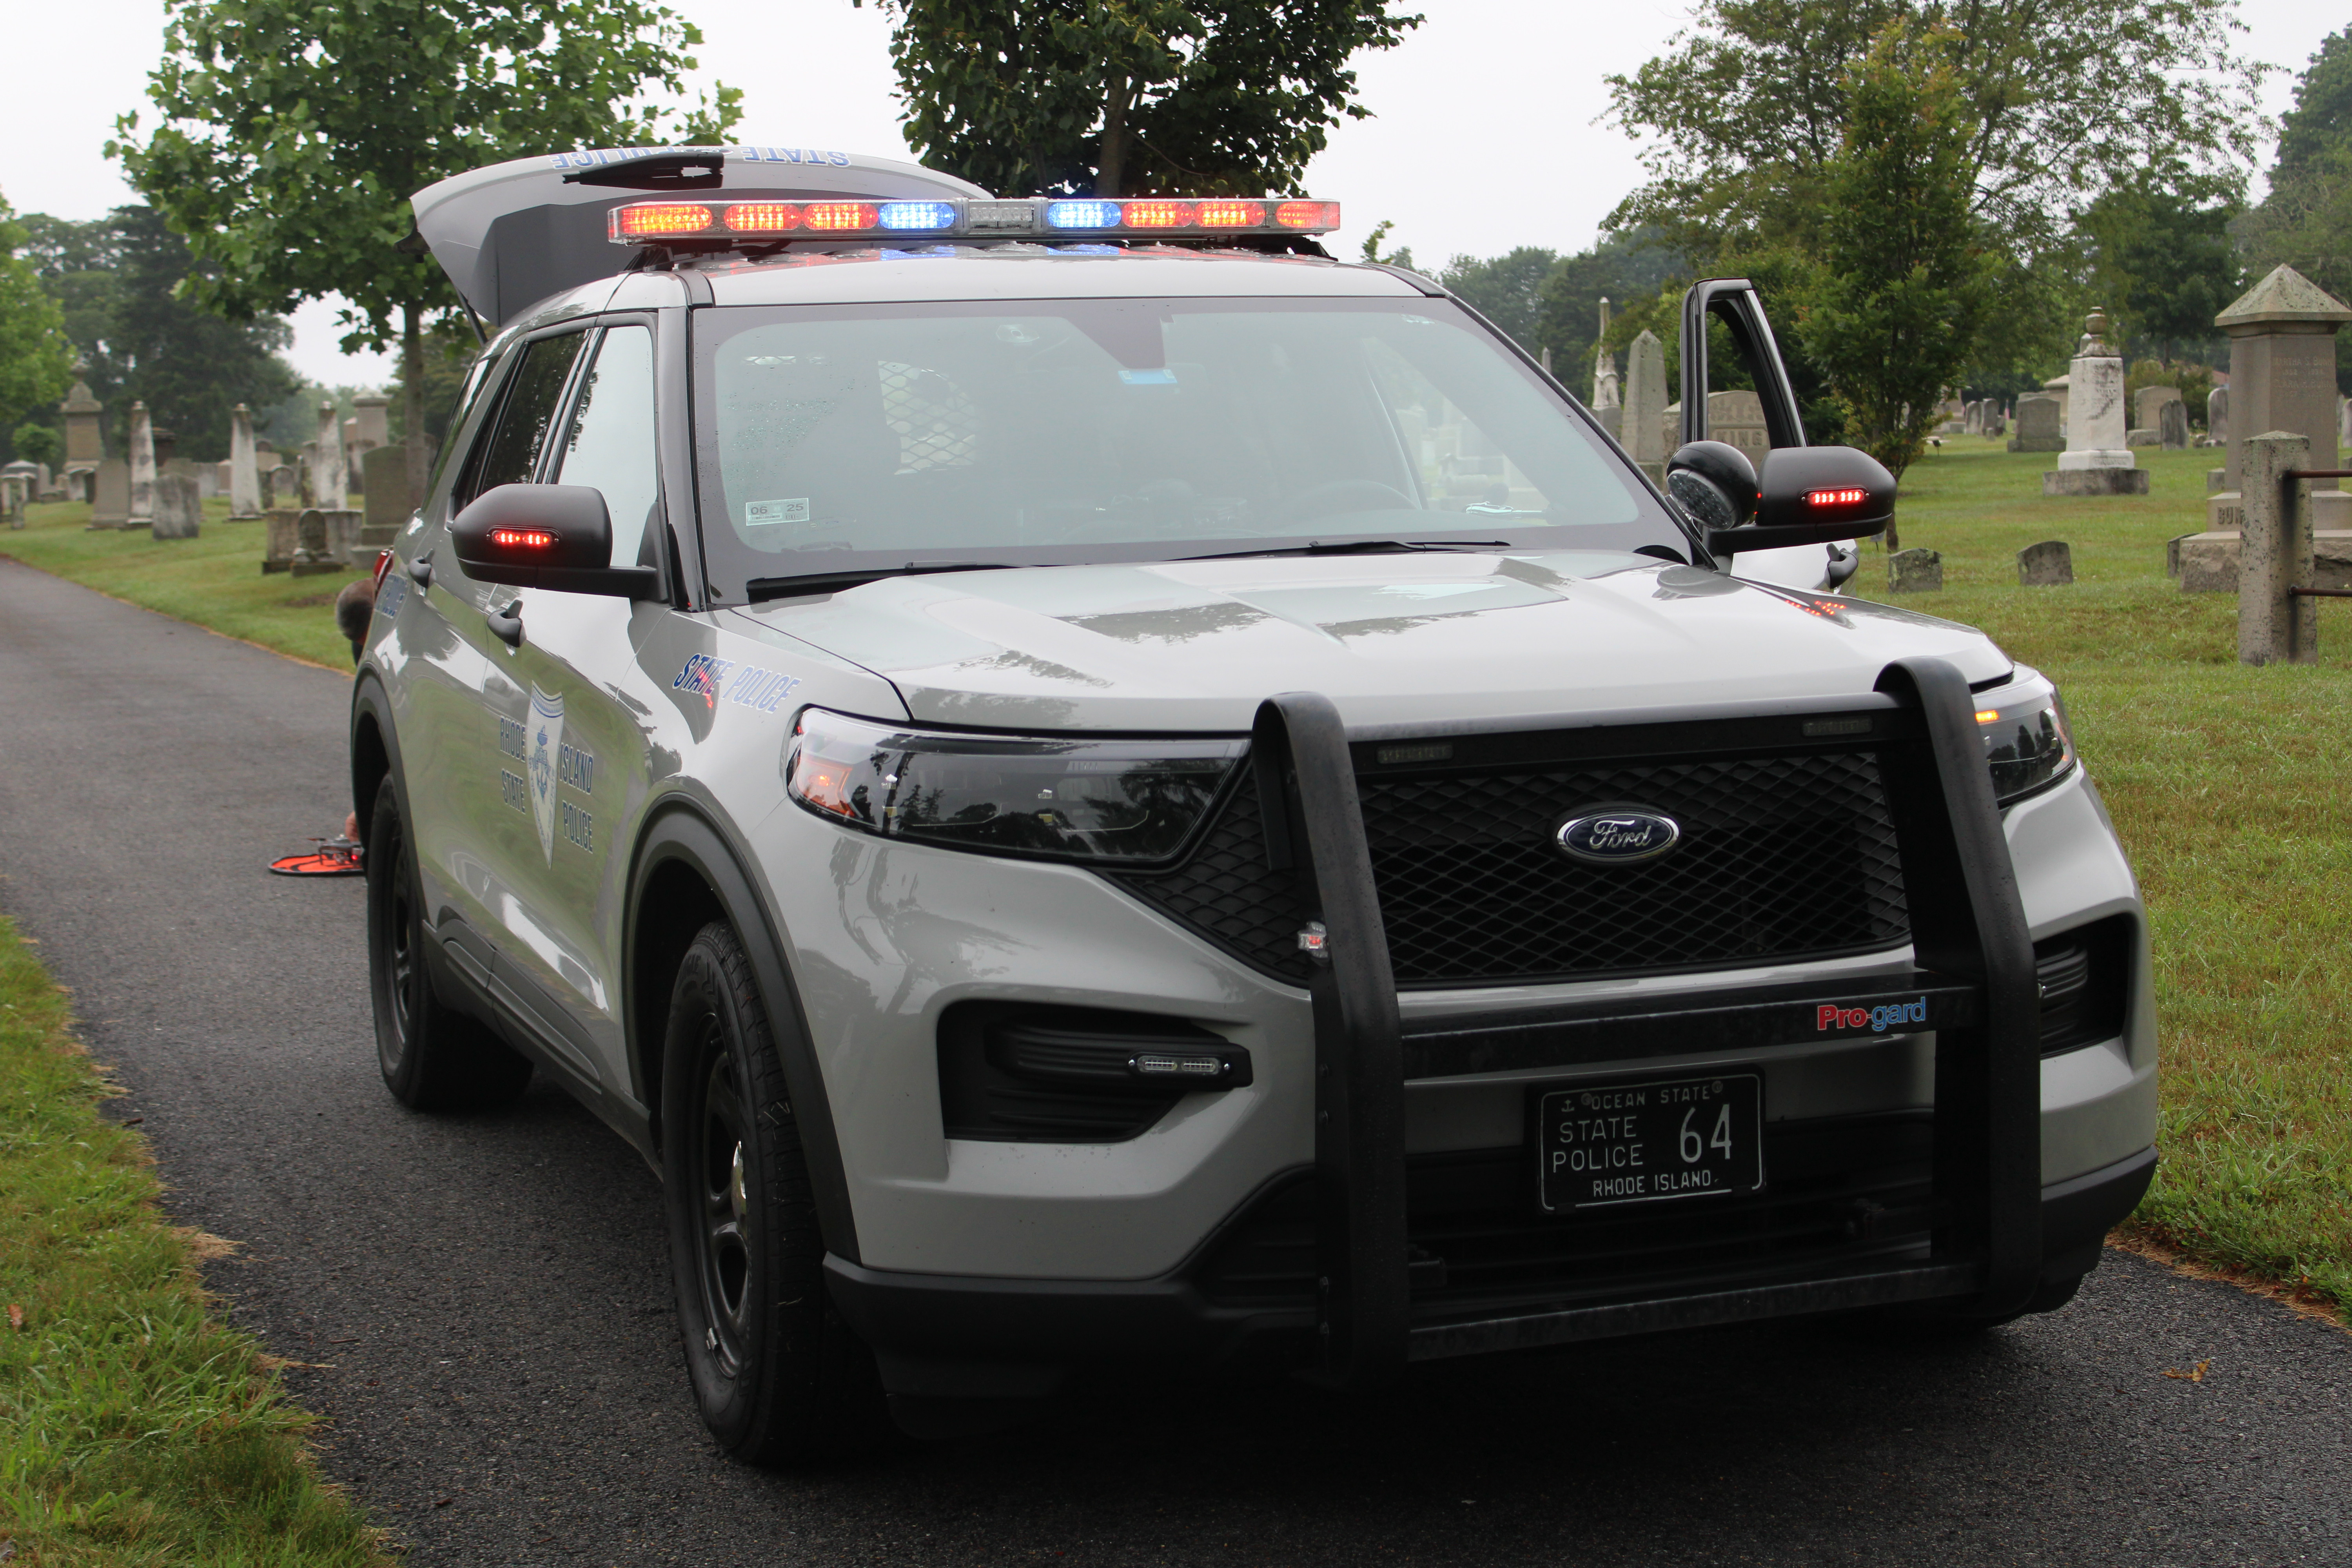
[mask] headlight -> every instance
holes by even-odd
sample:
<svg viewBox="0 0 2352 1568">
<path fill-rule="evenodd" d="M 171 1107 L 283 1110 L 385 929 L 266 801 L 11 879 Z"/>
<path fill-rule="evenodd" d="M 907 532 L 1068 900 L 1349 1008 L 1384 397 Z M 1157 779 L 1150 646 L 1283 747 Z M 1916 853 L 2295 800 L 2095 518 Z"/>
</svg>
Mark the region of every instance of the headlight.
<svg viewBox="0 0 2352 1568">
<path fill-rule="evenodd" d="M 1176 857 L 1205 817 L 1246 743 L 1239 740 L 1100 741 L 931 732 L 872 722 L 812 708 L 802 710 L 782 758 L 786 793 L 805 808 L 835 822 L 883 837 L 990 853 L 1126 863 L 1160 861 Z"/>
<path fill-rule="evenodd" d="M 1975 694 L 1976 712 L 1997 801 L 2004 805 L 2053 784 L 2075 769 L 2077 760 L 2063 707 L 2053 686 L 2039 674 L 2021 668 L 2010 683 Z"/>
</svg>

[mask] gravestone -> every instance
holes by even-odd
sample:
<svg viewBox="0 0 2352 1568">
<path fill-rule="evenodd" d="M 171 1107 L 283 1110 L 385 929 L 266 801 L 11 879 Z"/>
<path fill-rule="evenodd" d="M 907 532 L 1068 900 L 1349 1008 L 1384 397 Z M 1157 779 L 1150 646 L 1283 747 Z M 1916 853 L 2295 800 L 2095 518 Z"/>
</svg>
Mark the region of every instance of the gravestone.
<svg viewBox="0 0 2352 1568">
<path fill-rule="evenodd" d="M 1889 572 L 1889 591 L 1895 593 L 1939 592 L 1943 586 L 1940 553 L 1922 547 L 1895 552 L 1887 557 Z"/>
<path fill-rule="evenodd" d="M 100 462 L 93 471 L 93 510 L 89 529 L 116 530 L 127 526 L 130 506 L 129 466 L 123 458 L 109 458 Z"/>
<path fill-rule="evenodd" d="M 1621 407 L 1621 387 L 1614 356 L 1606 344 L 1611 321 L 1611 302 L 1604 295 L 1598 302 L 1599 334 L 1596 340 L 1592 410 L 1596 413 L 1605 408 Z"/>
<path fill-rule="evenodd" d="M 2230 391 L 2226 385 L 2214 387 L 2208 395 L 2206 409 L 2207 444 L 2226 447 L 2229 441 L 2230 423 Z"/>
<path fill-rule="evenodd" d="M 2181 394 L 2177 386 L 2153 385 L 2140 389 L 2133 397 L 2132 428 L 2154 433 L 2161 431 L 2162 408 L 2168 404 L 2181 402 Z M 2155 444 L 2153 434 L 2150 440 L 2142 444 Z"/>
<path fill-rule="evenodd" d="M 2268 433 L 2301 434 L 2310 441 L 2310 468 L 2337 468 L 2335 365 L 2335 334 L 2352 316 L 2350 308 L 2290 268 L 2281 265 L 2214 319 L 2231 340 L 2225 487 L 2208 497 L 2207 531 L 2234 535 L 2241 523 L 2240 473 L 2243 442 L 2249 436 Z M 2352 494 L 2333 484 L 2309 492 L 2315 531 L 2332 534 L 2352 529 Z M 2189 579 L 2184 565 L 2184 592 Z"/>
<path fill-rule="evenodd" d="M 2007 449 L 2013 452 L 2063 452 L 2065 443 L 2060 422 L 2060 400 L 2055 396 L 2045 393 L 2025 395 L 2016 404 L 2016 434 L 2008 441 Z"/>
<path fill-rule="evenodd" d="M 266 471 L 262 503 L 265 509 L 291 507 L 299 498 L 299 486 L 297 471 L 290 466 L 280 464 Z"/>
<path fill-rule="evenodd" d="M 2159 425 L 2160 445 L 2165 450 L 2188 450 L 2190 445 L 2187 404 L 2177 398 L 2159 405 Z"/>
<path fill-rule="evenodd" d="M 257 519 L 264 505 L 257 446 L 254 438 L 250 411 L 241 403 L 232 410 L 228 488 L 231 519 Z"/>
<path fill-rule="evenodd" d="M 265 552 L 260 570 L 264 575 L 289 571 L 299 549 L 299 523 L 304 512 L 299 509 L 279 505 L 265 510 Z"/>
<path fill-rule="evenodd" d="M 203 501 L 195 479 L 184 474 L 173 473 L 158 477 L 155 487 L 155 516 L 152 522 L 152 536 L 158 539 L 191 539 L 198 537 Z"/>
<path fill-rule="evenodd" d="M 317 442 L 317 455 L 309 477 L 313 506 L 323 511 L 339 511 L 346 509 L 349 486 L 347 462 L 343 452 L 341 427 L 332 401 L 322 401 L 320 406 Z"/>
<path fill-rule="evenodd" d="M 2005 413 L 1998 405 L 1989 407 L 1983 434 L 1990 437 L 2000 437 L 2005 434 L 2007 426 L 2007 417 Z"/>
<path fill-rule="evenodd" d="M 154 491 L 157 471 L 152 426 L 144 401 L 135 401 L 131 406 L 129 516 L 124 527 L 135 528 L 150 526 L 153 519 Z"/>
<path fill-rule="evenodd" d="M 403 447 L 379 447 L 363 454 L 364 469 L 362 522 L 357 543 L 362 552 L 371 554 L 374 550 L 390 548 L 413 512 L 407 488 L 406 449 Z"/>
<path fill-rule="evenodd" d="M 1629 348 L 1621 440 L 1634 461 L 1643 466 L 1654 480 L 1663 482 L 1664 464 L 1669 454 L 1663 427 L 1667 401 L 1662 344 L 1646 328 Z"/>
<path fill-rule="evenodd" d="M 297 518 L 297 542 L 289 569 L 293 576 L 341 574 L 351 570 L 351 555 L 362 525 L 362 513 L 352 510 L 311 508 L 301 510 Z"/>
<path fill-rule="evenodd" d="M 1707 397 L 1707 437 L 1731 445 L 1741 450 L 1760 469 L 1770 447 L 1759 395 L 1752 390 L 1734 390 L 1710 393 Z"/>
<path fill-rule="evenodd" d="M 2064 542 L 2046 541 L 2028 546 L 2017 553 L 2021 586 L 2037 586 L 2068 584 L 2073 584 L 2070 546 Z"/>
<path fill-rule="evenodd" d="M 2067 446 L 2059 455 L 2057 468 L 2043 474 L 2044 497 L 2146 494 L 2149 487 L 2147 471 L 2137 468 L 2126 442 L 2126 372 L 2121 354 L 2105 341 L 2109 323 L 2103 311 L 2095 310 L 2088 317 L 2068 374 Z"/>
<path fill-rule="evenodd" d="M 103 408 L 82 380 L 77 379 L 65 401 L 59 406 L 64 418 L 66 448 L 64 465 L 68 499 L 90 500 L 91 477 L 104 458 L 103 432 Z"/>
</svg>

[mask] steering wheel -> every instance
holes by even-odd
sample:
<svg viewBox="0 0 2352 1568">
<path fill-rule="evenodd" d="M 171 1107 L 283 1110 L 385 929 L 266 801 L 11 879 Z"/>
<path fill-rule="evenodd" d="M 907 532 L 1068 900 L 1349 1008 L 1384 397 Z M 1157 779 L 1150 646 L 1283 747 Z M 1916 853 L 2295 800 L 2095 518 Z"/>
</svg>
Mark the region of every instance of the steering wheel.
<svg viewBox="0 0 2352 1568">
<path fill-rule="evenodd" d="M 1419 510 L 1413 500 L 1390 485 L 1371 479 L 1348 479 L 1318 483 L 1291 497 L 1288 503 L 1307 517 L 1320 517 L 1344 512 L 1394 510 Z"/>
</svg>

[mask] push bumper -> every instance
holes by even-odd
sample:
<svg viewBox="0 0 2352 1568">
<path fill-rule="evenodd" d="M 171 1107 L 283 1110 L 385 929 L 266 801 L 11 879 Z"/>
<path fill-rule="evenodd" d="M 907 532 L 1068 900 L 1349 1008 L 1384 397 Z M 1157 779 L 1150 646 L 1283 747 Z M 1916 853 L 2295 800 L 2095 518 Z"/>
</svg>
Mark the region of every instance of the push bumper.
<svg viewBox="0 0 2352 1568">
<path fill-rule="evenodd" d="M 1047 1392 L 1069 1368 L 1079 1364 L 1150 1362 L 1197 1367 L 1235 1363 L 1297 1365 L 1315 1355 L 1318 1313 L 1311 1303 L 1256 1308 L 1219 1304 L 1203 1289 L 1194 1264 L 1157 1279 L 1136 1281 L 994 1279 L 875 1270 L 830 1256 L 825 1262 L 831 1295 L 846 1321 L 882 1358 L 887 1384 L 895 1394 L 941 1398 L 1008 1397 Z M 1765 1269 L 1689 1293 L 1542 1310 L 1466 1313 L 1437 1308 L 1414 1311 L 1407 1331 L 1406 1357 L 1415 1361 L 1679 1329 L 1976 1296 L 1982 1272 L 1972 1263 L 1922 1258 L 1793 1278 Z M 2107 1166 L 2041 1189 L 2038 1209 L 2043 1253 L 2035 1285 L 2059 1286 L 2095 1268 L 2106 1232 L 2135 1209 L 2153 1177 L 2157 1157 L 2152 1147 Z"/>
</svg>

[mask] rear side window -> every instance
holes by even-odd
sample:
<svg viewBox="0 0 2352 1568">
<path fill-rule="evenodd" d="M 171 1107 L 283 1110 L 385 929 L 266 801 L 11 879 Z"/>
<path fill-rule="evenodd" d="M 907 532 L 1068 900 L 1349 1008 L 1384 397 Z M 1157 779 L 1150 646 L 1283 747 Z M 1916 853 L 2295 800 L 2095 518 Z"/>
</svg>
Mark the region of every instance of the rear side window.
<svg viewBox="0 0 2352 1568">
<path fill-rule="evenodd" d="M 453 504 L 461 507 L 488 489 L 503 484 L 532 482 L 574 359 L 585 337 L 577 332 L 538 340 L 523 346 L 520 361 L 508 379 L 499 412 L 478 442 L 469 468 Z"/>
</svg>

